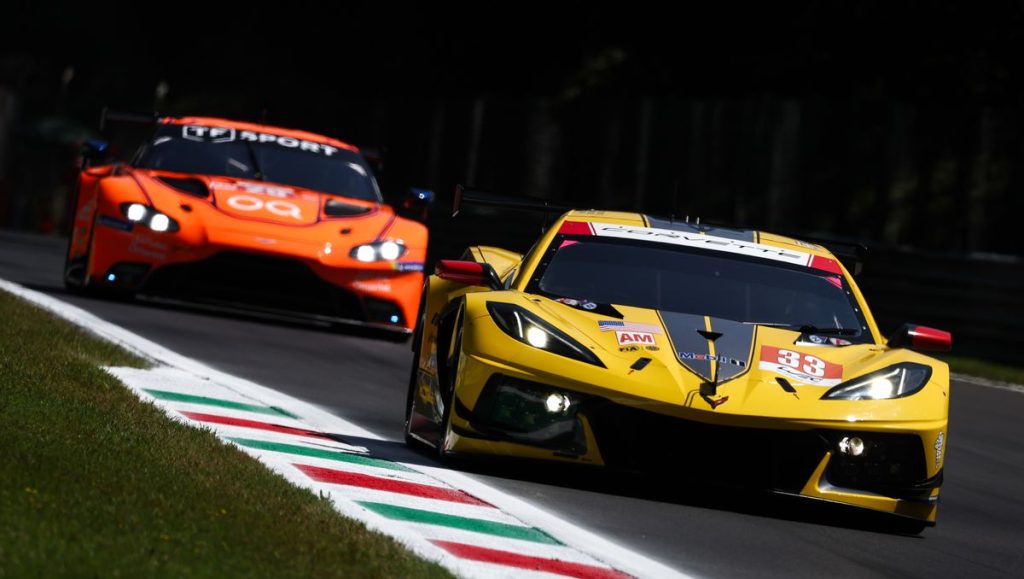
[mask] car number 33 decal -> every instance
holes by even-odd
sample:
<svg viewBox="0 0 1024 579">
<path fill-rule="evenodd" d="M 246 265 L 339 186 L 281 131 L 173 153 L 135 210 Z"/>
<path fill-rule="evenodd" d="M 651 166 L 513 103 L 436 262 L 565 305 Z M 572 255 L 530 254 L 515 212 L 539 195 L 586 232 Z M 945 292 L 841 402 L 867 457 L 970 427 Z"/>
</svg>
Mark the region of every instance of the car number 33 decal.
<svg viewBox="0 0 1024 579">
<path fill-rule="evenodd" d="M 759 369 L 777 373 L 803 383 L 824 386 L 833 386 L 841 382 L 842 372 L 842 365 L 831 363 L 816 356 L 786 349 L 769 346 L 762 346 L 759 364 Z"/>
</svg>

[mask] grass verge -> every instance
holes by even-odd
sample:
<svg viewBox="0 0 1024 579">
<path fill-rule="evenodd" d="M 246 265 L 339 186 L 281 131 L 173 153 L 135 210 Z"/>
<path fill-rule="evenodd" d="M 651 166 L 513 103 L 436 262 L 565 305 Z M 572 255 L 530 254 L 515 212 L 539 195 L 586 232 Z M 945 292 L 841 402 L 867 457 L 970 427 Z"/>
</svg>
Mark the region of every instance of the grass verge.
<svg viewBox="0 0 1024 579">
<path fill-rule="evenodd" d="M 7 293 L 0 290 L 0 486 L 0 577 L 226 577 L 448 577 L 445 569 L 417 558 L 394 542 L 337 513 L 328 501 L 295 487 L 208 432 L 168 420 L 155 406 L 143 403 L 98 366 L 104 365 L 144 366 L 144 362 L 110 344 L 103 342 Z"/>
<path fill-rule="evenodd" d="M 940 356 L 940 358 L 948 363 L 952 372 L 971 375 L 978 377 L 1020 384 L 1024 384 L 1024 368 L 972 358 L 949 356 Z"/>
</svg>

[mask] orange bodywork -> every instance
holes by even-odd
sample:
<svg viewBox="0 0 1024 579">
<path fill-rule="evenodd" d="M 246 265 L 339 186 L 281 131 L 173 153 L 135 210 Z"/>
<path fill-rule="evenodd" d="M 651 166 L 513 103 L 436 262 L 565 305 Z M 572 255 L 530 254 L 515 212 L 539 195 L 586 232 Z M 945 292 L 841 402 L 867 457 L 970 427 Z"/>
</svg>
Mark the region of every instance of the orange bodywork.
<svg viewBox="0 0 1024 579">
<path fill-rule="evenodd" d="M 245 279 L 248 286 L 239 290 L 239 296 L 265 290 L 274 301 L 271 309 L 264 299 L 259 309 L 279 310 L 278 303 L 287 301 L 292 284 L 311 286 L 295 292 L 296 308 L 304 313 L 409 332 L 416 321 L 429 233 L 423 224 L 397 216 L 393 209 L 379 200 L 365 200 L 269 181 L 217 175 L 175 172 L 124 165 L 103 165 L 81 171 L 68 259 L 69 264 L 78 263 L 84 270 L 80 286 L 109 287 L 147 294 L 160 281 L 162 293 L 184 283 L 193 291 L 198 272 L 216 275 L 218 284 Z M 332 148 L 358 154 L 357 147 L 309 132 L 202 117 L 160 119 L 160 125 L 201 125 L 281 137 L 287 143 L 301 143 L 304 149 Z M 125 207 L 137 203 L 169 217 L 174 225 L 166 231 L 155 230 L 129 218 Z M 362 261 L 353 256 L 357 246 L 392 241 L 405 249 L 396 259 Z M 325 204 L 342 203 L 353 215 L 326 215 Z M 309 302 L 322 299 L 323 311 L 314 311 Z M 235 265 L 244 268 L 236 275 L 224 269 Z"/>
</svg>

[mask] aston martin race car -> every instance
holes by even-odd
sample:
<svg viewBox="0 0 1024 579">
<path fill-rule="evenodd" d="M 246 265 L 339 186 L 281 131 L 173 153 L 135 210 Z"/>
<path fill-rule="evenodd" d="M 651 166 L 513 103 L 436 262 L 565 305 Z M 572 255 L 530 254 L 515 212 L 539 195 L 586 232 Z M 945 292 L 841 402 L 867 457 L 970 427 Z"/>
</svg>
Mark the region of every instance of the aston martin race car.
<svg viewBox="0 0 1024 579">
<path fill-rule="evenodd" d="M 360 324 L 411 333 L 423 282 L 428 233 L 424 224 L 400 217 L 383 201 L 371 169 L 357 147 L 318 134 L 216 118 L 152 118 L 154 130 L 130 164 L 108 164 L 85 168 L 80 174 L 74 219 L 65 266 L 65 283 L 69 288 L 110 290 L 214 307 Z M 420 200 L 429 200 L 429 191 L 417 190 Z"/>
<path fill-rule="evenodd" d="M 822 245 L 757 231 L 707 226 L 639 214 L 572 210 L 559 217 L 526 255 L 490 246 L 473 246 L 458 260 L 440 260 L 425 286 L 421 316 L 413 342 L 414 356 L 407 401 L 406 441 L 445 456 L 489 455 L 663 472 L 737 487 L 751 487 L 882 511 L 915 528 L 934 524 L 948 438 L 949 372 L 946 364 L 914 350 L 949 350 L 952 338 L 947 332 L 910 324 L 884 339 L 847 266 Z"/>
</svg>

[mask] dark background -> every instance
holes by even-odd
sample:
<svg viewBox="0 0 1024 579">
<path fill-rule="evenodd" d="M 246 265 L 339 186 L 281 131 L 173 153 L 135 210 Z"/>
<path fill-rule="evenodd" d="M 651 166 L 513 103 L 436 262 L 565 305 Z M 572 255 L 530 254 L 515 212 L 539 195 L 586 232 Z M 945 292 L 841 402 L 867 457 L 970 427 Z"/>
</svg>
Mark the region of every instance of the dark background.
<svg viewBox="0 0 1024 579">
<path fill-rule="evenodd" d="M 1019 302 L 1023 244 L 1018 225 L 1024 202 L 1024 2 L 954 2 L 627 3 L 553 2 L 408 4 L 396 2 L 229 4 L 169 3 L 160 5 L 19 2 L 0 7 L 0 226 L 60 233 L 80 142 L 95 133 L 101 107 L 134 111 L 224 116 L 312 130 L 385 153 L 381 184 L 392 200 L 412 185 L 433 188 L 440 198 L 432 219 L 433 255 L 455 253 L 486 216 L 453 223 L 443 216 L 456 182 L 504 193 L 525 193 L 588 207 L 636 209 L 772 230 L 839 237 L 868 243 L 886 278 L 877 283 L 866 269 L 863 285 L 886 327 L 910 313 L 962 330 L 949 316 L 977 300 Z M 520 246 L 537 232 L 504 219 L 471 241 Z M 1024 332 L 1024 312 L 1019 309 L 990 315 L 1011 326 L 990 339 L 1002 344 Z M 951 289 L 928 303 L 922 290 Z"/>
</svg>

